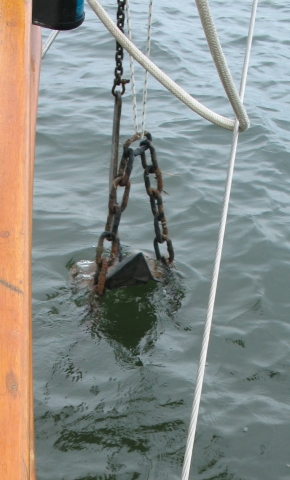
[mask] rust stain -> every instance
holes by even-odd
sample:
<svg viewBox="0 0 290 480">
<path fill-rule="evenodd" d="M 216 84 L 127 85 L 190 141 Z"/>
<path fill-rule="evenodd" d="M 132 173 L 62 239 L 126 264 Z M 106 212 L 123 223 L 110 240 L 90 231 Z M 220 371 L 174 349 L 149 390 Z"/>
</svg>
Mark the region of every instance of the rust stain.
<svg viewBox="0 0 290 480">
<path fill-rule="evenodd" d="M 8 231 L 0 231 L 0 237 L 4 238 L 8 238 L 10 236 L 10 232 Z"/>
<path fill-rule="evenodd" d="M 24 292 L 16 286 L 12 284 L 9 283 L 3 279 L 0 278 L 0 285 L 4 285 L 2 286 L 6 287 L 11 290 L 22 295 L 24 294 Z"/>
</svg>

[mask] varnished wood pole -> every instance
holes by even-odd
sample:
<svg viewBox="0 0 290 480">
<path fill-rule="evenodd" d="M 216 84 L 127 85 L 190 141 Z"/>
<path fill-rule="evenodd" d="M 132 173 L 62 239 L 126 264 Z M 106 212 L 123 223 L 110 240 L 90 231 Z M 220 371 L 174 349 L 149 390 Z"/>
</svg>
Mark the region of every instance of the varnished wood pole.
<svg viewBox="0 0 290 480">
<path fill-rule="evenodd" d="M 31 26 L 31 0 L 1 0 L 0 5 L 0 478 L 4 480 L 35 480 L 33 417 L 32 341 L 31 310 L 31 259 L 33 174 L 35 131 L 39 75 L 41 59 L 41 37 L 40 28 Z"/>
</svg>

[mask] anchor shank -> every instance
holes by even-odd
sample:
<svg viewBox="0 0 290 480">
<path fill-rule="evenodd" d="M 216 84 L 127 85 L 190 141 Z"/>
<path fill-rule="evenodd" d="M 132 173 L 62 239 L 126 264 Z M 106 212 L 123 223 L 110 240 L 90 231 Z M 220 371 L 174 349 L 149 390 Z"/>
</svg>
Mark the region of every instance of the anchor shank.
<svg viewBox="0 0 290 480">
<path fill-rule="evenodd" d="M 114 179 L 115 179 L 117 175 L 118 159 L 119 133 L 120 129 L 120 122 L 122 105 L 122 101 L 121 92 L 116 92 L 114 108 L 113 125 L 112 138 L 111 159 L 110 163 L 109 182 L 109 192 L 111 191 L 112 183 Z"/>
</svg>

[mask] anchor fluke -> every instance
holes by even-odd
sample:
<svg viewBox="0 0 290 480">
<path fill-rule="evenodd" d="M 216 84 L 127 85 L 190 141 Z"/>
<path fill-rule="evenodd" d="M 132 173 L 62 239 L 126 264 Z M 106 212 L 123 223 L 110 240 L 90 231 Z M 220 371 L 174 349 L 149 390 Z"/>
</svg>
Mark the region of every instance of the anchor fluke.
<svg viewBox="0 0 290 480">
<path fill-rule="evenodd" d="M 108 272 L 105 283 L 105 288 L 111 289 L 120 287 L 125 286 L 131 286 L 141 284 L 146 284 L 150 280 L 154 280 L 159 281 L 152 274 L 143 253 L 139 252 L 140 253 L 131 254 L 126 257 L 109 271 Z"/>
</svg>

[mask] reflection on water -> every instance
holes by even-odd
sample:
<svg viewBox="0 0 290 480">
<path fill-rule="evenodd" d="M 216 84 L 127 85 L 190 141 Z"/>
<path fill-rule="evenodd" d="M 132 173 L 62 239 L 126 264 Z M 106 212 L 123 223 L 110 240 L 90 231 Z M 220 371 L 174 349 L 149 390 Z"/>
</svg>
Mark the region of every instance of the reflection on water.
<svg viewBox="0 0 290 480">
<path fill-rule="evenodd" d="M 91 336 L 100 335 L 105 337 L 108 342 L 120 352 L 120 349 L 128 350 L 132 356 L 140 355 L 140 343 L 143 339 L 143 348 L 149 349 L 156 338 L 157 318 L 155 305 L 153 301 L 153 295 L 156 285 L 150 281 L 147 285 L 143 286 L 140 292 L 140 287 L 131 287 L 107 292 L 101 300 L 101 306 L 96 319 L 94 319 L 94 314 L 92 314 L 92 323 L 90 329 Z"/>
<path fill-rule="evenodd" d="M 157 460 L 181 464 L 183 448 L 163 452 L 164 443 L 169 446 L 174 444 L 177 437 L 183 438 L 186 429 L 182 419 L 172 419 L 170 413 L 171 409 L 178 409 L 184 405 L 182 400 L 175 401 L 167 398 L 164 402 L 160 402 L 158 391 L 161 387 L 158 372 L 162 365 L 152 365 L 150 359 L 151 353 L 167 322 L 172 322 L 181 305 L 185 292 L 180 278 L 176 273 L 172 273 L 163 284 L 151 281 L 146 285 L 130 287 L 125 287 L 107 292 L 102 298 L 95 301 L 94 307 L 89 303 L 90 293 L 88 288 L 62 288 L 57 292 L 46 297 L 50 304 L 49 315 L 60 317 L 64 311 L 69 315 L 66 306 L 70 305 L 71 318 L 79 321 L 67 333 L 65 345 L 63 341 L 58 357 L 53 364 L 49 381 L 45 385 L 45 402 L 43 414 L 37 418 L 38 430 L 37 439 L 50 438 L 53 443 L 53 449 L 64 454 L 77 451 L 83 451 L 91 457 L 93 453 L 105 454 L 103 465 L 98 471 L 110 471 L 109 475 L 89 475 L 72 477 L 76 479 L 115 478 L 117 474 L 129 479 L 146 478 L 140 472 L 140 465 L 144 464 L 148 476 L 151 467 Z M 119 369 L 123 370 L 122 378 L 118 380 L 114 372 L 110 375 L 102 363 L 101 372 L 97 363 L 93 368 L 91 363 L 108 351 L 114 352 L 115 366 L 113 370 Z M 59 409 L 55 400 L 59 395 L 65 397 L 65 406 Z M 157 408 L 161 410 L 160 418 L 154 414 Z M 128 467 L 128 458 L 133 462 L 132 467 Z M 72 405 L 70 398 L 75 399 Z M 165 410 L 168 414 L 162 415 Z M 92 369 L 95 373 L 92 377 Z"/>
<path fill-rule="evenodd" d="M 142 362 L 138 356 L 149 351 L 154 345 L 158 337 L 158 323 L 167 317 L 173 319 L 181 305 L 185 292 L 177 272 L 171 271 L 161 284 L 150 280 L 146 285 L 127 287 L 107 291 L 103 297 L 95 299 L 92 305 L 90 293 L 78 294 L 74 300 L 76 304 L 83 304 L 84 298 L 89 298 L 89 312 L 83 321 L 83 324 L 92 337 L 104 338 L 114 350 L 117 361 L 123 363 L 133 362 L 133 364 L 141 366 Z"/>
</svg>

